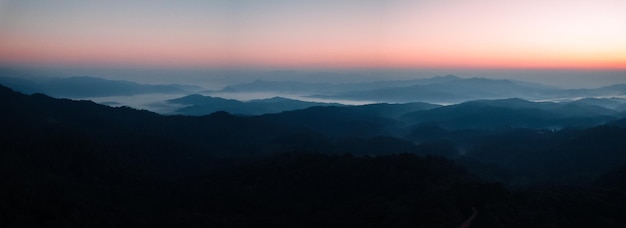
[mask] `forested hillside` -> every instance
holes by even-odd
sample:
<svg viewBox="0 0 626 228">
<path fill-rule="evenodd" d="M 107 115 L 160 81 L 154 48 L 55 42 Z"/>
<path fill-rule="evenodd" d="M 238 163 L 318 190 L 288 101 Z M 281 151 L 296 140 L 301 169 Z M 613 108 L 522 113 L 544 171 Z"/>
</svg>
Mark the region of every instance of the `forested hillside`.
<svg viewBox="0 0 626 228">
<path fill-rule="evenodd" d="M 89 102 L 50 98 L 42 94 L 22 95 L 2 86 L 0 90 L 0 122 L 2 129 L 0 144 L 0 186 L 0 227 L 259 227 L 457 227 L 471 215 L 474 207 L 478 213 L 471 227 L 625 227 L 626 195 L 623 173 L 626 168 L 624 120 L 614 116 L 603 124 L 573 128 L 551 129 L 507 126 L 500 123 L 485 127 L 440 125 L 438 121 L 422 121 L 423 117 L 402 116 L 396 112 L 383 112 L 375 106 L 361 107 L 321 107 L 261 116 L 236 116 L 223 112 L 198 117 L 161 115 L 129 108 L 113 108 Z"/>
</svg>

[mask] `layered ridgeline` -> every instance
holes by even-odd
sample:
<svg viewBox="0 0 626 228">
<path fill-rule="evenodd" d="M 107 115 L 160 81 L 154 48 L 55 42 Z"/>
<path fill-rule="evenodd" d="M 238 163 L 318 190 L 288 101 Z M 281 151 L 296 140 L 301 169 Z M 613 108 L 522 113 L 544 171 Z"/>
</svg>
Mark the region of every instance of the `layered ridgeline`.
<svg viewBox="0 0 626 228">
<path fill-rule="evenodd" d="M 580 105 L 594 105 L 620 112 L 626 111 L 626 85 L 620 84 L 598 88 L 574 89 L 560 89 L 539 84 L 513 80 L 499 80 L 483 78 L 462 78 L 450 75 L 424 79 L 335 84 L 327 83 L 310 83 L 290 81 L 267 81 L 259 80 L 248 83 L 230 85 L 218 90 L 206 90 L 198 86 L 171 84 L 154 85 L 89 77 L 57 78 L 44 78 L 30 81 L 22 78 L 0 77 L 0 83 L 26 94 L 41 93 L 61 98 L 90 99 L 100 103 L 115 106 L 127 106 L 154 111 L 163 114 L 207 115 L 217 111 L 225 111 L 233 114 L 256 115 L 301 109 L 317 106 L 341 106 L 341 104 L 390 103 L 396 104 L 407 103 L 455 104 L 475 100 L 509 99 L 514 98 L 532 101 L 545 101 L 574 102 Z"/>
<path fill-rule="evenodd" d="M 0 83 L 11 88 L 26 94 L 39 93 L 43 93 L 53 97 L 74 98 L 109 97 L 110 96 L 128 96 L 146 94 L 186 94 L 202 90 L 200 86 L 172 84 L 163 85 L 141 84 L 133 82 L 121 80 L 111 80 L 94 77 L 83 76 L 81 77 L 55 78 L 38 78 L 35 80 L 23 78 L 0 76 Z"/>
<path fill-rule="evenodd" d="M 394 81 L 382 81 L 362 83 L 333 84 L 327 83 L 309 83 L 289 81 L 267 81 L 259 80 L 249 83 L 230 85 L 219 91 L 207 91 L 221 93 L 245 93 L 274 92 L 292 94 L 298 94 L 318 98 L 378 102 L 400 103 L 411 102 L 444 103 L 457 103 L 480 99 L 495 99 L 518 98 L 528 100 L 576 100 L 581 98 L 604 97 L 624 97 L 626 93 L 626 85 L 620 84 L 597 88 L 569 89 L 562 89 L 535 83 L 513 80 L 478 78 L 462 78 L 452 75 L 421 79 Z"/>
<path fill-rule="evenodd" d="M 2 190 L 0 207 L 3 226 L 132 226 L 136 227 L 177 226 L 239 227 L 260 226 L 287 227 L 369 226 L 392 227 L 420 226 L 429 227 L 456 227 L 470 216 L 474 207 L 479 212 L 472 225 L 479 227 L 623 227 L 626 223 L 624 216 L 625 190 L 626 150 L 626 121 L 622 112 L 587 102 L 564 103 L 532 102 L 516 99 L 472 101 L 452 106 L 441 106 L 422 103 L 316 107 L 279 113 L 253 116 L 237 116 L 222 112 L 201 116 L 166 116 L 124 107 L 113 108 L 91 102 L 52 98 L 41 94 L 25 95 L 0 86 L 0 103 L 5 109 L 0 113 Z"/>
<path fill-rule="evenodd" d="M 166 101 L 168 104 L 181 105 L 184 107 L 174 110 L 173 114 L 192 115 L 200 116 L 209 114 L 220 111 L 223 111 L 234 114 L 247 115 L 257 115 L 269 113 L 277 113 L 285 111 L 309 108 L 315 106 L 342 106 L 342 104 L 336 103 L 308 102 L 280 97 L 276 97 L 265 99 L 258 99 L 247 101 L 242 101 L 231 99 L 226 99 L 217 97 L 205 96 L 198 94 L 195 94 Z"/>
</svg>

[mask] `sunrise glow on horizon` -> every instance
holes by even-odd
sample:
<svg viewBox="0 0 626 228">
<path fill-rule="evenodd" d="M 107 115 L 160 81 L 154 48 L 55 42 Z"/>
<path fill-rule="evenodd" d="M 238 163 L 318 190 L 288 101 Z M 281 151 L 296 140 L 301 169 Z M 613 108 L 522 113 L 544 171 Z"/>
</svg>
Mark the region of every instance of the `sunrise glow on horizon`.
<svg viewBox="0 0 626 228">
<path fill-rule="evenodd" d="M 559 0 L 531 1 L 466 0 L 418 1 L 395 0 L 391 1 L 251 1 L 242 0 L 218 1 L 51 1 L 38 0 L 28 1 L 6 0 L 0 2 L 0 64 L 7 64 L 200 67 L 249 67 L 302 68 L 401 67 L 534 68 L 571 68 L 626 69 L 626 1 L 608 0 L 566 1 Z"/>
</svg>

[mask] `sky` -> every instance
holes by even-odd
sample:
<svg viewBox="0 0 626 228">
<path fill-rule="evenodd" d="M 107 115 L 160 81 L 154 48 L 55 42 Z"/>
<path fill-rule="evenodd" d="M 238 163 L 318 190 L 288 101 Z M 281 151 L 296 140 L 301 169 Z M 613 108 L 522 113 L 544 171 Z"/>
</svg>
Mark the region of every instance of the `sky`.
<svg viewBox="0 0 626 228">
<path fill-rule="evenodd" d="M 498 0 L 246 0 L 122 0 L 93 1 L 89 0 L 0 0 L 0 64 L 7 66 L 30 66 L 35 67 L 119 69 L 131 68 L 156 69 L 316 69 L 550 69 L 617 71 L 626 73 L 626 0 L 530 0 L 520 1 Z"/>
</svg>

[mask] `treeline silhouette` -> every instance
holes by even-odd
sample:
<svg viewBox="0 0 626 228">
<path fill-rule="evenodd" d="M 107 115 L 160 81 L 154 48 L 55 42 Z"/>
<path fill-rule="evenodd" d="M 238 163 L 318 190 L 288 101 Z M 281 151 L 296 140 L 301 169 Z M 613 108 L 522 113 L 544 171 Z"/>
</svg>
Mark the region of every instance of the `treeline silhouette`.
<svg viewBox="0 0 626 228">
<path fill-rule="evenodd" d="M 348 112 L 355 119 L 340 115 L 308 120 L 304 111 L 253 117 L 241 117 L 222 112 L 200 117 L 164 116 L 128 108 L 112 108 L 90 102 L 55 99 L 39 94 L 27 96 L 0 87 L 0 103 L 4 108 L 0 115 L 2 129 L 0 144 L 0 227 L 335 227 L 457 227 L 472 214 L 472 207 L 479 211 L 472 227 L 625 227 L 626 197 L 624 144 L 625 129 L 616 124 L 584 129 L 570 129 L 556 132 L 530 129 L 470 130 L 451 130 L 424 126 L 408 135 L 425 142 L 417 145 L 388 133 L 390 120 L 365 114 Z M 466 152 L 458 154 L 461 146 Z"/>
</svg>

